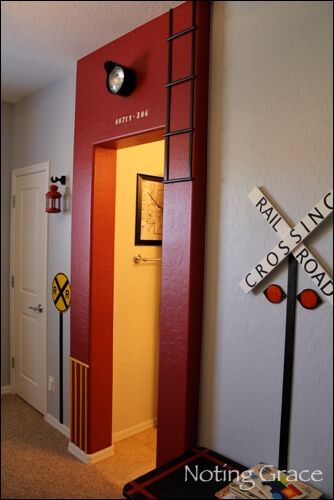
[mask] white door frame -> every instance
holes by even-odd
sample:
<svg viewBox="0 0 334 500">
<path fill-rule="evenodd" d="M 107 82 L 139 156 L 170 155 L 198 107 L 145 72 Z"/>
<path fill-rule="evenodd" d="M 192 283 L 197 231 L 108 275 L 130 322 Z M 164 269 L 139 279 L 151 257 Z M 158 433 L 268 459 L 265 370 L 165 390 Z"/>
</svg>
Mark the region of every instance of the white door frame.
<svg viewBox="0 0 334 500">
<path fill-rule="evenodd" d="M 47 174 L 47 180 L 46 191 L 47 193 L 49 187 L 50 167 L 50 162 L 45 162 L 43 163 L 37 164 L 12 170 L 11 199 L 11 210 L 10 233 L 10 314 L 10 382 L 12 394 L 16 394 L 15 375 L 15 368 L 12 363 L 13 357 L 15 360 L 15 346 L 14 323 L 15 300 L 14 293 L 14 289 L 11 284 L 11 277 L 15 275 L 14 257 L 13 248 L 15 248 L 15 209 L 13 205 L 13 196 L 16 191 L 16 178 L 23 175 L 36 173 L 45 171 Z M 47 281 L 46 284 L 45 291 L 45 296 L 43 301 L 45 314 L 45 331 L 46 337 L 45 368 L 45 381 L 47 376 Z M 43 400 L 43 415 L 47 415 L 47 384 L 45 384 L 46 389 Z M 46 258 L 46 267 L 45 271 L 46 281 L 48 277 L 48 264 Z M 48 219 L 47 222 L 47 247 L 46 251 L 48 257 Z"/>
</svg>

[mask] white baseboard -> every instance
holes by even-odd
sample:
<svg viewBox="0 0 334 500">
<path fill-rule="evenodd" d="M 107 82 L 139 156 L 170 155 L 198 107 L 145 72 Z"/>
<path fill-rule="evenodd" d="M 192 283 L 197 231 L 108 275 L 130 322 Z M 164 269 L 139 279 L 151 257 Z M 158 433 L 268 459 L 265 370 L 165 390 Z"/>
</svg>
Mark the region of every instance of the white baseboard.
<svg viewBox="0 0 334 500">
<path fill-rule="evenodd" d="M 137 434 L 144 431 L 152 428 L 156 426 L 156 419 L 152 419 L 147 421 L 146 421 L 118 432 L 114 433 L 113 434 L 113 443 L 115 443 L 122 440 Z"/>
<path fill-rule="evenodd" d="M 11 385 L 6 385 L 8 386 L 1 386 L 1 395 L 6 394 L 10 394 L 12 393 L 12 389 Z"/>
<path fill-rule="evenodd" d="M 66 426 L 65 425 L 60 423 L 56 418 L 49 414 L 46 414 L 44 417 L 45 421 L 64 435 L 68 438 L 70 437 L 70 429 Z"/>
<path fill-rule="evenodd" d="M 92 454 L 88 454 L 86 453 L 71 442 L 69 442 L 68 447 L 68 451 L 82 462 L 88 465 L 90 465 L 106 459 L 114 455 L 115 451 L 113 445 L 109 447 Z"/>
</svg>

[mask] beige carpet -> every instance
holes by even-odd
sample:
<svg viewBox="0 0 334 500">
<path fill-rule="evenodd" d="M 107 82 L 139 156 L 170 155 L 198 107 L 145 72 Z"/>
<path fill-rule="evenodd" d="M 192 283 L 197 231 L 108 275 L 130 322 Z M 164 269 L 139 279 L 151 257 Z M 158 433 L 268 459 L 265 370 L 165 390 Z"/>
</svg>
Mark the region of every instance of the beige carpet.
<svg viewBox="0 0 334 500">
<path fill-rule="evenodd" d="M 61 498 L 66 499 L 123 499 L 122 488 L 109 480 L 94 467 L 84 465 L 67 452 L 68 439 L 44 421 L 43 416 L 16 396 L 10 395 L 2 395 L 1 400 L 1 498 L 22 499 L 42 499 L 46 498 L 55 499 Z"/>
</svg>

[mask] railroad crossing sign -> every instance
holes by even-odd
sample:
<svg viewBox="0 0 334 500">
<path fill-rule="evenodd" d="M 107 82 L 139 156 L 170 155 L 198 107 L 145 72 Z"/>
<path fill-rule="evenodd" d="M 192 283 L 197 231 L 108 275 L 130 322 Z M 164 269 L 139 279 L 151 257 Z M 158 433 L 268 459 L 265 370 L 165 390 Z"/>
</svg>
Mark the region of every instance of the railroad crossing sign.
<svg viewBox="0 0 334 500">
<path fill-rule="evenodd" d="M 240 284 L 245 293 L 249 293 L 254 288 L 291 253 L 296 259 L 329 303 L 333 306 L 333 279 L 324 269 L 318 261 L 302 242 L 311 233 L 333 212 L 333 190 L 329 191 L 319 202 L 313 209 L 309 211 L 301 221 L 293 228 L 285 221 L 283 217 L 259 188 L 254 188 L 249 194 L 249 198 L 253 204 L 272 227 L 278 234 L 281 240 L 272 251 L 267 254 L 245 277 Z"/>
<path fill-rule="evenodd" d="M 278 469 L 286 470 L 288 466 L 291 408 L 293 381 L 293 371 L 295 332 L 295 322 L 297 291 L 298 263 L 305 271 L 330 304 L 333 304 L 333 279 L 324 269 L 318 261 L 302 242 L 310 234 L 333 212 L 333 191 L 328 192 L 312 210 L 292 229 L 288 223 L 259 188 L 254 188 L 249 194 L 249 199 L 258 211 L 272 227 L 281 239 L 276 247 L 263 258 L 245 277 L 240 284 L 245 293 L 249 293 L 274 269 L 287 257 L 288 261 L 288 282 L 285 337 L 281 416 L 279 451 Z"/>
<path fill-rule="evenodd" d="M 52 298 L 56 308 L 59 312 L 63 312 L 67 311 L 70 306 L 71 294 L 71 287 L 69 281 L 67 277 L 64 273 L 58 273 L 54 278 L 52 285 Z"/>
<path fill-rule="evenodd" d="M 59 420 L 62 425 L 63 422 L 63 312 L 66 312 L 70 306 L 71 294 L 71 287 L 67 276 L 63 273 L 58 273 L 54 278 L 52 284 L 52 298 L 56 308 L 59 312 L 59 382 Z"/>
</svg>

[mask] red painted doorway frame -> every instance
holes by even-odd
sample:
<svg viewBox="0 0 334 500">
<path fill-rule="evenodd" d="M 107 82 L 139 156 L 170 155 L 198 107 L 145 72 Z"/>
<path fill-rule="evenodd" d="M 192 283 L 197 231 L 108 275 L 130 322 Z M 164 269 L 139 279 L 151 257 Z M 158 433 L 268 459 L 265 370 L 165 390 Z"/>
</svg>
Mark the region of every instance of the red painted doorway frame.
<svg viewBox="0 0 334 500">
<path fill-rule="evenodd" d="M 115 150 L 121 142 L 140 140 L 165 128 L 166 112 L 166 88 L 168 57 L 166 38 L 169 34 L 169 17 L 166 13 L 80 60 L 77 69 L 72 222 L 72 271 L 71 338 L 71 442 L 89 456 L 111 447 L 112 391 L 113 269 L 114 209 L 113 197 Z M 188 181 L 165 183 L 159 364 L 158 427 L 157 462 L 158 466 L 197 444 L 198 406 L 202 313 L 205 227 L 207 104 L 210 3 L 198 2 L 196 20 L 196 48 L 194 98 L 194 129 L 192 146 L 192 177 Z M 105 86 L 104 62 L 110 59 L 133 68 L 137 74 L 137 86 L 132 95 L 126 98 L 109 94 Z M 187 127 L 190 113 L 189 100 L 190 82 L 174 87 L 171 103 L 171 128 L 178 129 Z M 176 80 L 190 73 L 191 32 L 187 36 L 176 38 L 173 42 L 172 80 Z M 182 178 L 188 161 L 188 138 L 180 135 L 171 141 L 169 179 Z M 173 10 L 173 34 L 186 30 L 192 25 L 192 2 L 186 2 Z"/>
</svg>

